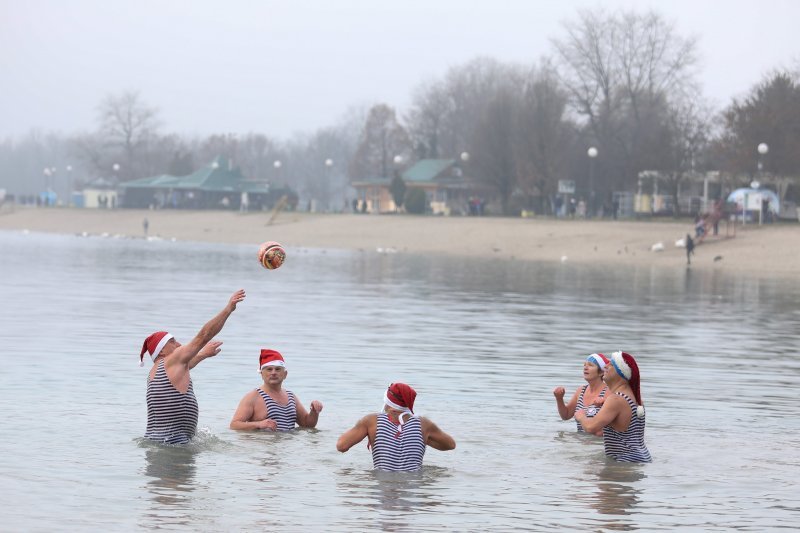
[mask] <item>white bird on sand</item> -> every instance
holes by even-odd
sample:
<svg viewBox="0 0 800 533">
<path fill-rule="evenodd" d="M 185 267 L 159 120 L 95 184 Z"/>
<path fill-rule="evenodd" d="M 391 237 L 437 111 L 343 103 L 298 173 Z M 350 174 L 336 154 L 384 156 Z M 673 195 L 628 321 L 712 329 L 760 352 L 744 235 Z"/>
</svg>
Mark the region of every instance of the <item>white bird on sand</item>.
<svg viewBox="0 0 800 533">
<path fill-rule="evenodd" d="M 661 242 L 660 242 L 653 244 L 651 247 L 651 251 L 656 252 L 660 252 L 664 250 L 664 244 Z"/>
</svg>

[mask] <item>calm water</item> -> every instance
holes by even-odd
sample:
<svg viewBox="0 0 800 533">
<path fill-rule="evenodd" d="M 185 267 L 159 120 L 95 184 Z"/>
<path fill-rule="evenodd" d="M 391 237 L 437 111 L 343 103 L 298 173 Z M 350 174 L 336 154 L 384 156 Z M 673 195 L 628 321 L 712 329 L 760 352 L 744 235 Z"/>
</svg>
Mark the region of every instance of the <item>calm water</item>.
<svg viewBox="0 0 800 533">
<path fill-rule="evenodd" d="M 297 249 L 286 243 L 289 257 L 284 268 L 269 273 L 258 266 L 253 247 L 0 232 L 0 358 L 0 481 L 2 530 L 194 529 L 199 530 L 447 530 L 567 529 L 611 530 L 695 528 L 756 530 L 796 526 L 800 517 L 800 419 L 797 415 L 799 370 L 800 281 L 675 270 L 581 268 L 570 264 L 547 265 Z M 553 386 L 578 387 L 585 353 L 618 349 L 635 353 L 642 371 L 652 465 L 624 465 L 605 461 L 600 440 L 576 436 L 574 423 L 559 420 L 551 393 Z M 242 286 L 249 294 L 222 331 L 223 352 L 192 371 L 200 408 L 201 435 L 186 449 L 144 444 L 146 370 L 137 366 L 142 339 L 153 330 L 165 328 L 185 342 Z M 447 453 L 429 449 L 421 473 L 387 475 L 374 473 L 364 444 L 343 455 L 335 451 L 335 439 L 362 415 L 381 408 L 383 391 L 391 381 L 406 381 L 418 389 L 417 409 L 455 437 L 459 448 Z M 318 428 L 285 434 L 232 432 L 227 425 L 242 395 L 260 383 L 256 354 L 263 345 L 282 351 L 290 372 L 286 384 L 306 405 L 315 398 L 326 404 Z"/>
</svg>

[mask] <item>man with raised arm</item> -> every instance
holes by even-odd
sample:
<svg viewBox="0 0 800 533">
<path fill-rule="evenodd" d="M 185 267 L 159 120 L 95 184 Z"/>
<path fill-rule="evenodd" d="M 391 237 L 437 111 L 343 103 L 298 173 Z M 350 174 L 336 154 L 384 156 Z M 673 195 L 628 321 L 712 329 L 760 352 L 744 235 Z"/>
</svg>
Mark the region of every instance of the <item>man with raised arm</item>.
<svg viewBox="0 0 800 533">
<path fill-rule="evenodd" d="M 417 392 L 405 383 L 392 383 L 385 394 L 383 412 L 366 415 L 352 428 L 341 435 L 336 446 L 338 451 L 345 452 L 365 438 L 368 438 L 368 447 L 371 448 L 374 468 L 386 471 L 415 471 L 421 468 L 426 445 L 444 451 L 456 449 L 455 440 L 429 419 L 413 414 L 413 407 Z"/>
<path fill-rule="evenodd" d="M 149 354 L 154 364 L 149 373 L 147 384 L 147 420 L 146 439 L 169 444 L 185 444 L 196 434 L 199 411 L 191 380 L 190 371 L 200 362 L 219 353 L 222 342 L 211 340 L 220 332 L 229 316 L 236 308 L 237 304 L 245 299 L 245 290 L 238 290 L 230 298 L 225 308 L 201 328 L 198 334 L 187 345 L 182 345 L 171 335 L 164 331 L 155 332 L 145 339 L 140 355 L 140 366 L 143 366 L 143 357 L 145 353 Z"/>
</svg>

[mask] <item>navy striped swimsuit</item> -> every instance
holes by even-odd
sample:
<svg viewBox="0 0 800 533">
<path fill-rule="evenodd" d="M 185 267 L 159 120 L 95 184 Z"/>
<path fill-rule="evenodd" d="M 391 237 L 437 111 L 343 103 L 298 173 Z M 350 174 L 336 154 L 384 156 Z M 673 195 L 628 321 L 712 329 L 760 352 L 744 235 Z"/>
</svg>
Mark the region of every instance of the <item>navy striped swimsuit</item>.
<svg viewBox="0 0 800 533">
<path fill-rule="evenodd" d="M 199 411 L 191 379 L 186 394 L 182 393 L 173 386 L 168 377 L 165 370 L 164 359 L 159 362 L 155 375 L 151 381 L 148 376 L 146 396 L 148 417 L 145 438 L 156 441 L 169 444 L 185 444 L 195 435 L 197 426 Z"/>
<path fill-rule="evenodd" d="M 576 411 L 584 409 L 583 398 L 585 392 L 588 387 L 588 384 L 584 385 L 582 390 L 577 401 Z M 586 408 L 586 415 L 588 419 L 595 416 L 599 410 L 598 406 L 591 405 Z M 585 432 L 585 431 L 579 421 L 578 422 L 576 418 L 577 430 L 579 432 Z M 598 398 L 604 398 L 607 388 L 604 387 L 600 394 L 599 394 Z"/>
<path fill-rule="evenodd" d="M 415 471 L 421 468 L 426 446 L 423 439 L 420 419 L 416 417 L 408 417 L 402 427 L 402 432 L 398 435 L 398 426 L 391 422 L 386 412 L 377 415 L 377 424 L 375 440 L 372 446 L 373 468 L 386 471 Z"/>
<path fill-rule="evenodd" d="M 288 403 L 284 406 L 279 404 L 272 399 L 269 395 L 259 388 L 257 390 L 266 404 L 267 410 L 267 418 L 276 421 L 278 431 L 287 431 L 295 429 L 297 415 L 294 394 L 290 391 L 286 391 L 288 396 Z"/>
<path fill-rule="evenodd" d="M 637 417 L 637 405 L 631 398 L 620 392 L 615 393 L 625 399 L 631 408 L 631 420 L 628 429 L 624 432 L 618 432 L 610 426 L 604 427 L 603 432 L 604 446 L 606 455 L 618 461 L 625 462 L 651 462 L 652 458 L 644 442 L 645 417 Z"/>
</svg>

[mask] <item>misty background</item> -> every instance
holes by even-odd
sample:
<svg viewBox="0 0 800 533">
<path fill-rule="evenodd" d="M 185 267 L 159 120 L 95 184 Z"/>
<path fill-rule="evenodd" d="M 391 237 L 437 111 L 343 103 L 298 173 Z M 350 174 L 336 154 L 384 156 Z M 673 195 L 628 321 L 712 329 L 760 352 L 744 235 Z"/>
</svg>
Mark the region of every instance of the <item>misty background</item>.
<svg viewBox="0 0 800 533">
<path fill-rule="evenodd" d="M 192 2 L 8 1 L 0 1 L 0 187 L 17 196 L 53 188 L 59 195 L 99 178 L 122 181 L 165 173 L 184 175 L 222 155 L 231 159 L 249 177 L 294 189 L 303 202 L 313 199 L 326 210 L 339 210 L 349 198 L 351 180 L 391 174 L 394 155 L 407 164 L 422 158 L 456 158 L 469 152 L 468 175 L 492 188 L 506 214 L 555 192 L 557 179 L 570 178 L 587 188 L 587 147 L 598 147 L 592 178 L 600 195 L 633 187 L 640 172 L 651 169 L 665 173 L 674 189 L 691 173 L 713 169 L 728 173 L 732 181 L 746 182 L 757 171 L 757 144 L 770 143 L 764 169 L 775 175 L 799 175 L 798 48 L 795 32 L 800 4 L 793 1 L 641 1 L 561 2 L 407 1 Z"/>
</svg>

